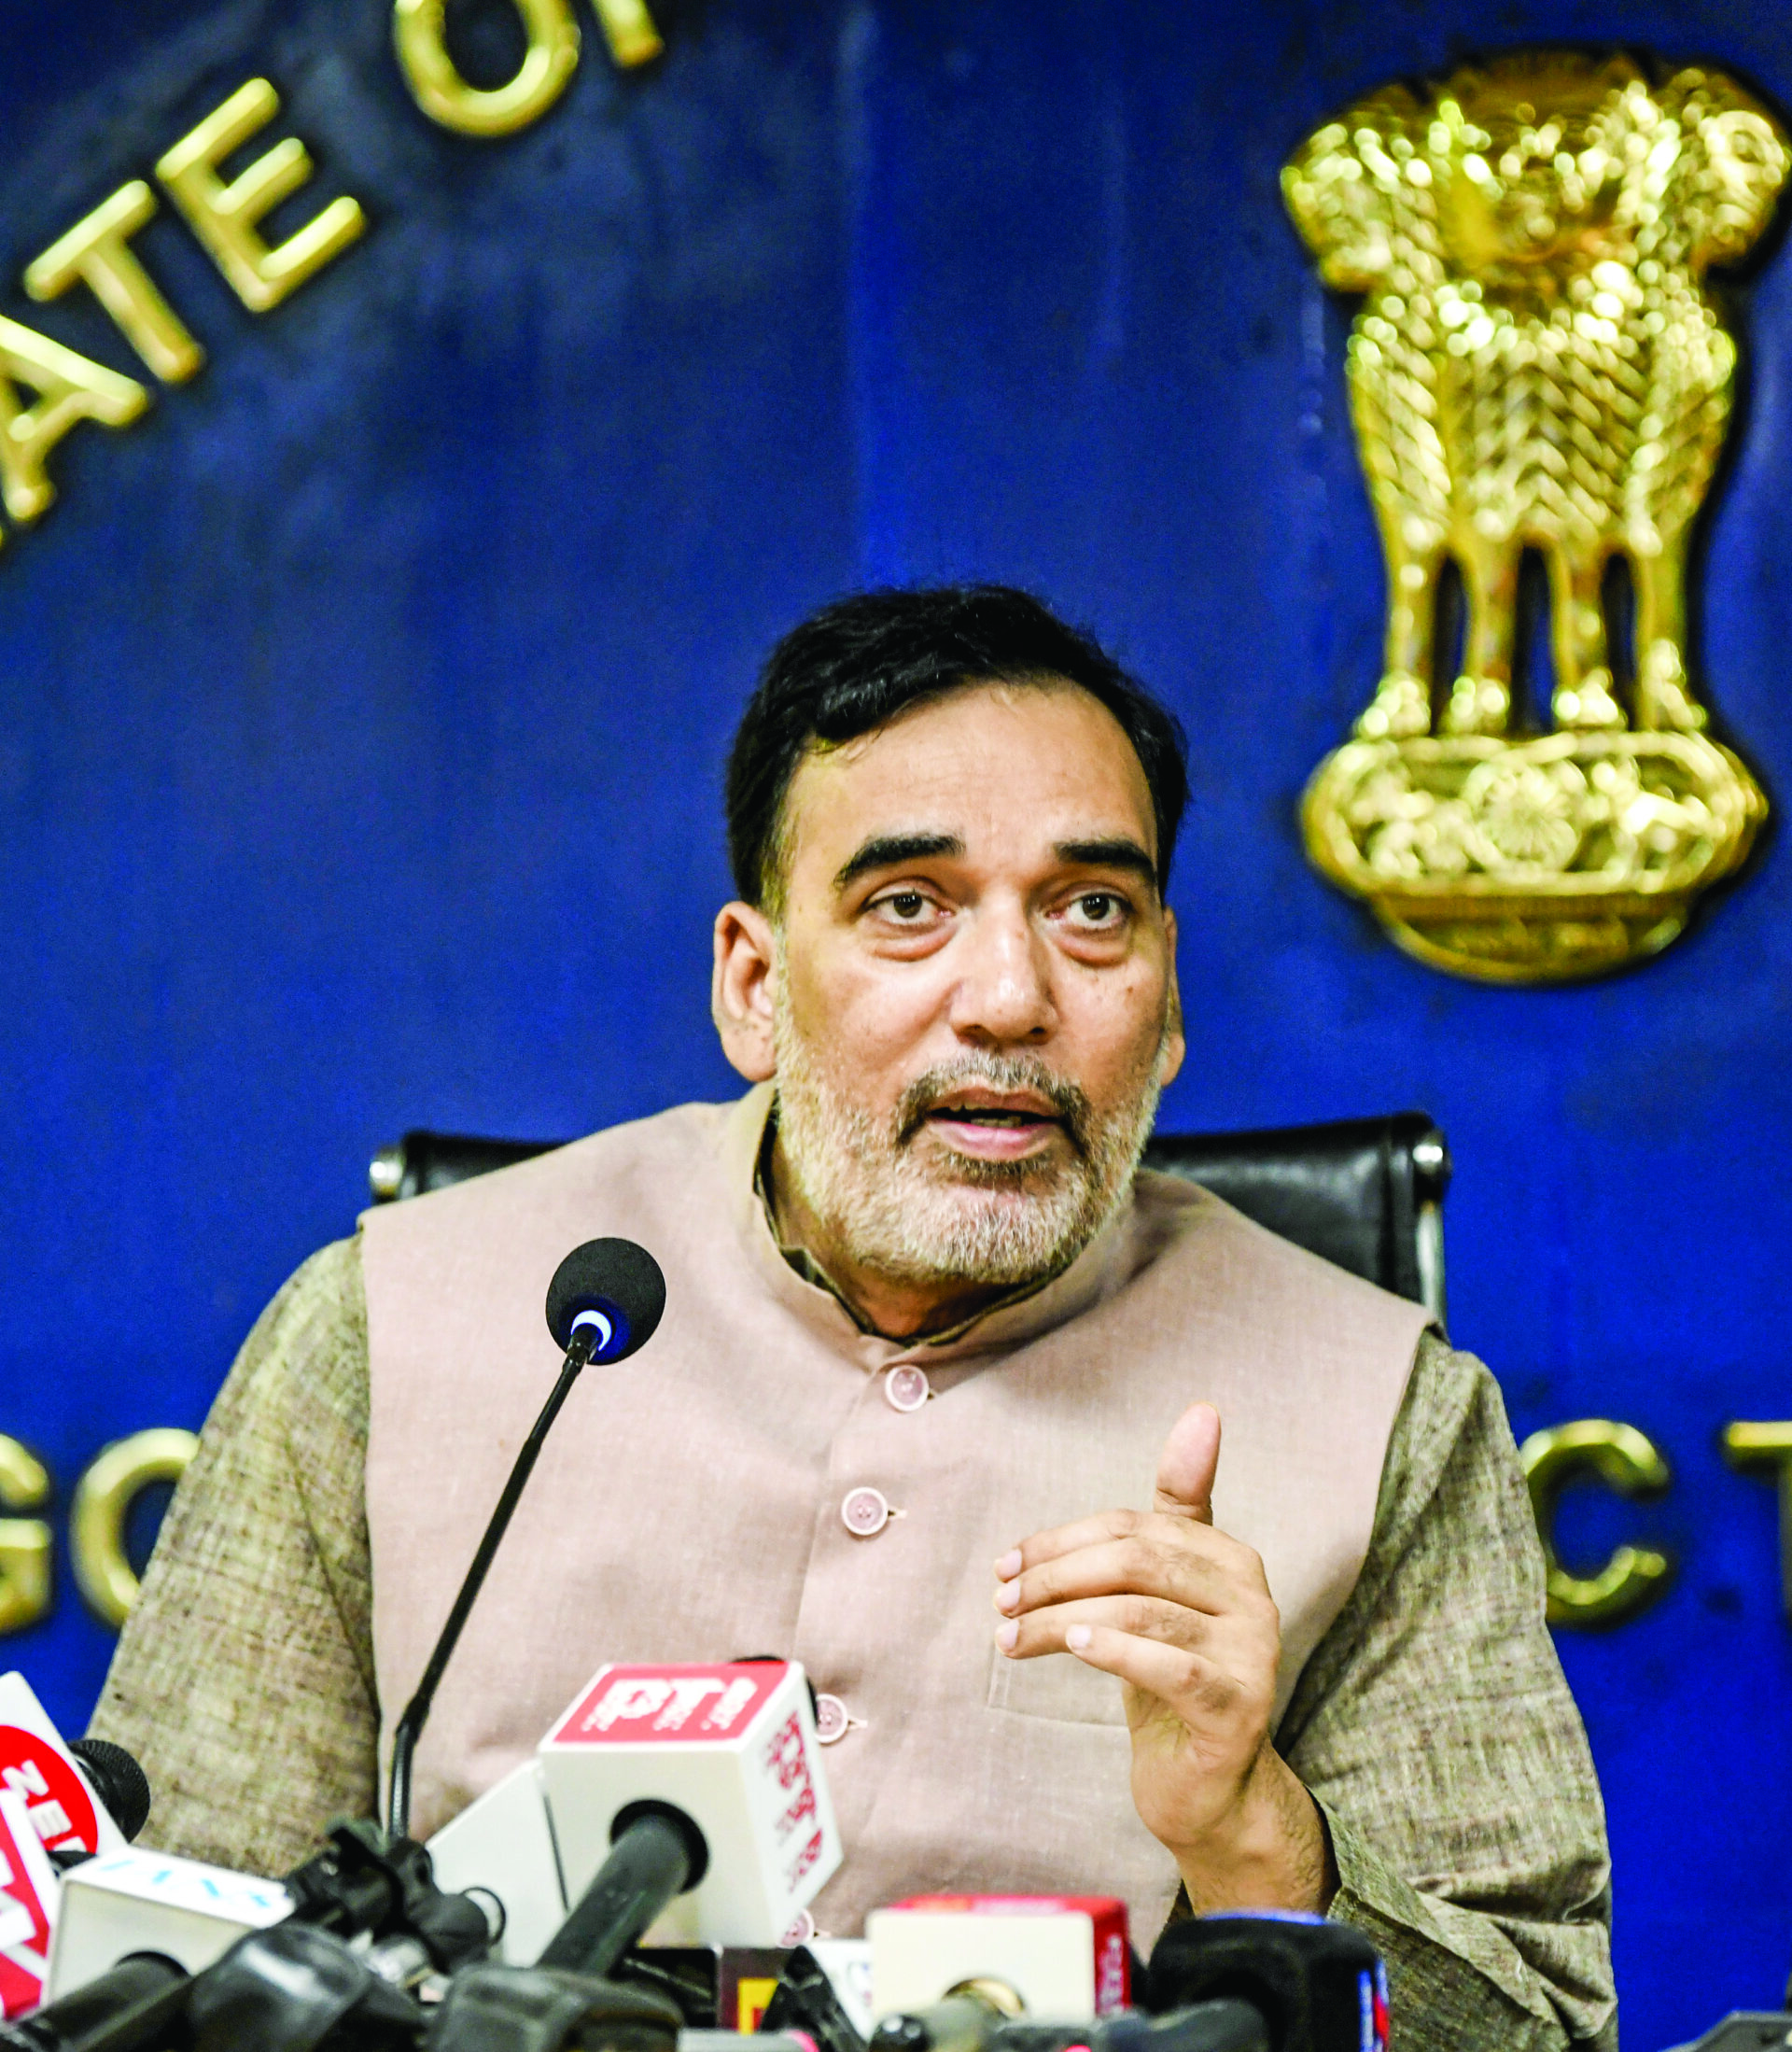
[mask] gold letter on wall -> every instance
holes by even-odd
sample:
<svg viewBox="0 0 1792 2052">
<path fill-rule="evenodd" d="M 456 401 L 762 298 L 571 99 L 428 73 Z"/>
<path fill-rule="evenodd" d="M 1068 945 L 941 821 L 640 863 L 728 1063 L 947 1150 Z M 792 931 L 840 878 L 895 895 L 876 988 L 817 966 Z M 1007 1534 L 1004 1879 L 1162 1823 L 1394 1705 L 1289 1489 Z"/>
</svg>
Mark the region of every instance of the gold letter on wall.
<svg viewBox="0 0 1792 2052">
<path fill-rule="evenodd" d="M 567 0 L 514 0 L 527 36 L 527 47 L 518 72 L 506 85 L 487 91 L 469 86 L 447 50 L 444 33 L 444 0 L 396 0 L 393 28 L 397 55 L 413 98 L 422 111 L 440 125 L 469 135 L 496 136 L 516 132 L 542 117 L 560 96 L 576 67 L 580 49 L 579 33 Z"/>
<path fill-rule="evenodd" d="M 604 30 L 615 63 L 623 68 L 633 68 L 647 63 L 661 54 L 665 47 L 644 0 L 594 0 L 595 9 Z"/>
<path fill-rule="evenodd" d="M 37 517 L 53 499 L 54 490 L 43 469 L 50 449 L 83 417 L 119 428 L 139 415 L 149 401 L 144 387 L 106 369 L 18 323 L 0 316 L 0 479 L 7 509 L 15 520 L 25 523 Z M 40 397 L 28 410 L 20 404 L 14 380 L 28 384 Z"/>
<path fill-rule="evenodd" d="M 139 1583 L 124 1549 L 125 1524 L 133 1503 L 144 1490 L 158 1482 L 178 1482 L 199 1443 L 194 1433 L 172 1427 L 144 1430 L 105 1448 L 79 1481 L 71 1511 L 71 1544 L 76 1579 L 85 1598 L 102 1620 L 115 1626 L 122 1624 L 137 1594 Z"/>
<path fill-rule="evenodd" d="M 365 232 L 366 217 L 355 198 L 341 196 L 284 243 L 270 247 L 258 232 L 258 222 L 313 176 L 314 164 L 303 143 L 289 136 L 253 162 L 227 186 L 217 175 L 217 164 L 270 121 L 279 110 L 278 94 L 265 78 L 250 81 L 159 160 L 156 172 L 231 287 L 250 310 L 263 313 L 276 304 Z"/>
<path fill-rule="evenodd" d="M 1671 1471 L 1657 1447 L 1635 1427 L 1607 1420 L 1583 1420 L 1534 1432 L 1519 1448 L 1546 1557 L 1547 1582 L 1547 1616 L 1550 1623 L 1581 1625 L 1611 1624 L 1637 1613 L 1664 1590 L 1672 1563 L 1660 1553 L 1622 1544 L 1595 1576 L 1573 1576 L 1560 1563 L 1553 1538 L 1556 1506 L 1562 1489 L 1573 1480 L 1595 1474 L 1620 1495 L 1631 1498 L 1658 1495 L 1668 1486 Z"/>
<path fill-rule="evenodd" d="M 51 1536 L 48 1525 L 34 1518 L 0 1518 L 0 1635 L 22 1630 L 48 1613 L 50 1604 Z M 42 1464 L 15 1440 L 0 1436 L 0 1507 L 16 1511 L 36 1510 L 47 1500 L 50 1483 Z"/>
<path fill-rule="evenodd" d="M 129 246 L 129 240 L 156 212 L 156 201 L 147 182 L 133 179 L 57 241 L 27 268 L 23 277 L 28 293 L 38 302 L 55 299 L 83 278 L 149 368 L 166 383 L 179 383 L 192 376 L 203 362 L 203 352 L 167 302 Z"/>
<path fill-rule="evenodd" d="M 1792 1621 L 1792 1422 L 1741 1422 L 1729 1424 L 1723 1433 L 1723 1447 L 1729 1462 L 1737 1469 L 1767 1467 L 1777 1470 L 1779 1496 L 1781 1559 L 1783 1597 L 1788 1618 Z"/>
</svg>

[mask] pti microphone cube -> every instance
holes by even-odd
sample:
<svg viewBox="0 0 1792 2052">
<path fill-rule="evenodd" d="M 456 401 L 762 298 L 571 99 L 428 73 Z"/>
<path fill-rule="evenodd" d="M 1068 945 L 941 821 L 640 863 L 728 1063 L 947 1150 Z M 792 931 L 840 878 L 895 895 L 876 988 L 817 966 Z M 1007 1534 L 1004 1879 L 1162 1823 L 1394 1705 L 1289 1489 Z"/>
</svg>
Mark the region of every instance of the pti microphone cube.
<svg viewBox="0 0 1792 2052">
<path fill-rule="evenodd" d="M 873 1912 L 866 1921 L 871 1951 L 873 2007 L 878 2018 L 929 2007 L 963 1981 L 983 1977 L 1002 1981 L 1021 1999 L 1029 2020 L 1083 2021 L 1116 2014 L 1130 1999 L 1130 1963 L 1126 1904 L 1110 1897 L 936 1896 L 912 1897 Z"/>
<path fill-rule="evenodd" d="M 690 1814 L 707 1840 L 710 1864 L 700 1885 L 676 1901 L 649 1933 L 650 1943 L 777 1946 L 842 1862 L 841 1842 L 823 1775 L 807 1684 L 796 1663 L 765 1662 L 710 1665 L 607 1665 L 541 1742 L 539 1756 L 569 1904 L 576 1904 L 610 1848 L 612 1821 L 626 1804 L 662 1800 Z"/>
</svg>

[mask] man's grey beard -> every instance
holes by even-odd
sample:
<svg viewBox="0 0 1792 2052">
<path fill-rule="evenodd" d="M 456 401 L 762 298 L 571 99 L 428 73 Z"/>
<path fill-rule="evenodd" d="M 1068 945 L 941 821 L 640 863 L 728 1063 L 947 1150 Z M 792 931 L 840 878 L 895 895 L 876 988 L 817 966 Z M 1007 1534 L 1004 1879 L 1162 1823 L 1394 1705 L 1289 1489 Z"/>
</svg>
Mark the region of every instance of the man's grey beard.
<svg viewBox="0 0 1792 2052">
<path fill-rule="evenodd" d="M 1161 1046 L 1130 1101 L 1099 1117 L 1081 1089 L 1058 1075 L 1035 1055 L 969 1054 L 929 1070 L 909 1086 L 887 1124 L 842 1095 L 822 1072 L 791 1023 L 779 991 L 775 1016 L 779 1144 L 784 1162 L 806 1208 L 854 1264 L 904 1285 L 960 1282 L 1009 1286 L 1043 1280 L 1071 1263 L 1125 1201 L 1155 1119 L 1164 1062 Z M 929 1110 L 969 1083 L 1002 1091 L 1035 1090 L 1051 1102 L 1071 1145 L 1071 1160 L 982 1161 L 934 1149 L 925 1160 L 914 1151 Z"/>
</svg>

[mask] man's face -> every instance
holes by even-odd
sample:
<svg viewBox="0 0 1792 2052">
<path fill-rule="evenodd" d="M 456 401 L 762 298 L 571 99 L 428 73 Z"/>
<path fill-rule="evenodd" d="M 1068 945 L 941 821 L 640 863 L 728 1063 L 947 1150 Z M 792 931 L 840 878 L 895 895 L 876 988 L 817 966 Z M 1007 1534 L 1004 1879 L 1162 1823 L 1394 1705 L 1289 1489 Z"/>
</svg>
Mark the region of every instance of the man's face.
<svg viewBox="0 0 1792 2052">
<path fill-rule="evenodd" d="M 1095 698 L 1071 686 L 987 684 L 916 708 L 878 733 L 803 761 L 786 799 L 784 917 L 775 935 L 769 997 L 779 1106 L 778 1153 L 804 1239 L 845 1288 L 861 1271 L 901 1283 L 1010 1285 L 1033 1279 L 1073 1257 L 1126 1193 L 1159 1091 L 1182 1060 L 1171 922 L 1157 898 L 1155 825 L 1144 773 L 1121 727 Z"/>
</svg>

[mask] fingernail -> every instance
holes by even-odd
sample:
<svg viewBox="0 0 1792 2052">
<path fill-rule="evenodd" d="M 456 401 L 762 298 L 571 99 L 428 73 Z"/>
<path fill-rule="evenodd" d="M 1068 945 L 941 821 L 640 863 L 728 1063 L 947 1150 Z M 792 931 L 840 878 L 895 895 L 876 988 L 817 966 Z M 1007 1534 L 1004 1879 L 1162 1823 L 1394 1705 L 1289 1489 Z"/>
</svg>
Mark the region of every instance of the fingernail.
<svg viewBox="0 0 1792 2052">
<path fill-rule="evenodd" d="M 1017 1609 L 1020 1600 L 1019 1583 L 1015 1581 L 1003 1583 L 998 1590 L 995 1600 L 997 1608 L 1005 1612 L 1013 1612 Z"/>
<path fill-rule="evenodd" d="M 1019 1575 L 1022 1566 L 1022 1554 L 1019 1549 L 1015 1547 L 994 1563 L 994 1572 L 999 1580 L 1007 1581 Z"/>
<path fill-rule="evenodd" d="M 1012 1651 L 1016 1644 L 1018 1633 L 1018 1621 L 1007 1619 L 997 1627 L 995 1636 L 998 1646 L 1005 1651 Z"/>
<path fill-rule="evenodd" d="M 1081 1652 L 1088 1648 L 1092 1640 L 1092 1628 L 1085 1624 L 1071 1625 L 1066 1632 L 1066 1645 L 1072 1652 Z"/>
</svg>

